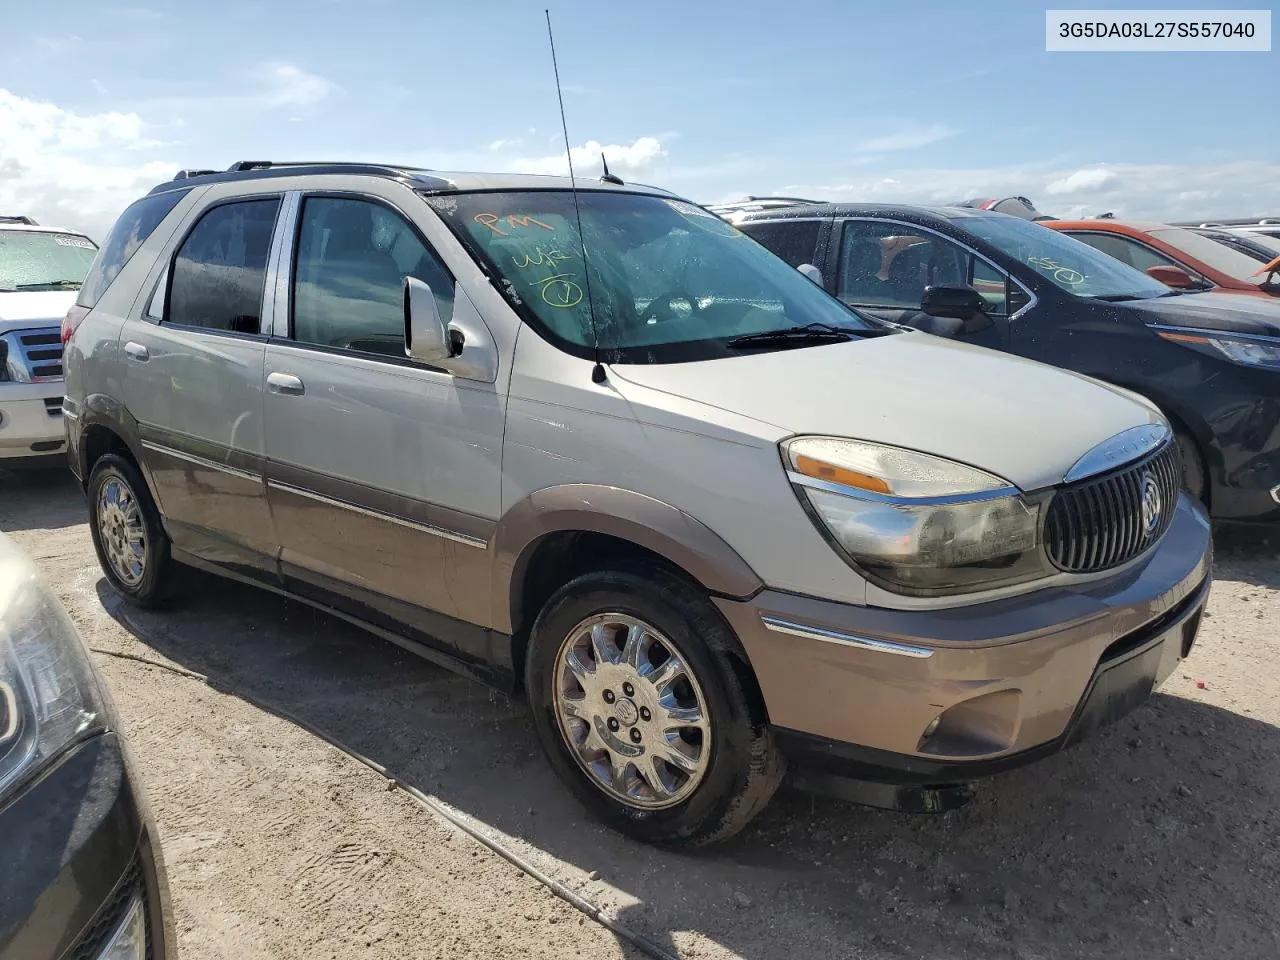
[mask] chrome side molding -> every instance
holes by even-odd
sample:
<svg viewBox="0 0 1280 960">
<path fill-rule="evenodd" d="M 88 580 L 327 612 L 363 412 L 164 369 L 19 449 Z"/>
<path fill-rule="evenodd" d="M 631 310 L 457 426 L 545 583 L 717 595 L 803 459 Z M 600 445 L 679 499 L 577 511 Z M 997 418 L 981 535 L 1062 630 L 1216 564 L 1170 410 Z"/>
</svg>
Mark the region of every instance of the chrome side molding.
<svg viewBox="0 0 1280 960">
<path fill-rule="evenodd" d="M 767 629 L 776 632 L 825 642 L 849 645 L 879 652 L 920 659 L 930 658 L 934 652 L 931 648 L 882 639 L 868 637 L 797 623 L 783 619 L 761 615 L 761 621 Z"/>
</svg>

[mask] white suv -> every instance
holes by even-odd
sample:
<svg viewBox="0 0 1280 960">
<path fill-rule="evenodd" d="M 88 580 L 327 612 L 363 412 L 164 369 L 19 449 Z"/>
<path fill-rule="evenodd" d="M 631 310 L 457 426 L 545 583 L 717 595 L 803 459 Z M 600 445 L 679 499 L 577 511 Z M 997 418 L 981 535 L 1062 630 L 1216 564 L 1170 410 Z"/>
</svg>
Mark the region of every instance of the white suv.
<svg viewBox="0 0 1280 960">
<path fill-rule="evenodd" d="M 75 232 L 46 227 L 25 216 L 0 216 L 0 467 L 61 465 L 65 457 L 65 437 L 61 419 L 63 388 L 61 322 L 68 308 L 73 304 L 98 247 L 87 237 Z"/>
</svg>

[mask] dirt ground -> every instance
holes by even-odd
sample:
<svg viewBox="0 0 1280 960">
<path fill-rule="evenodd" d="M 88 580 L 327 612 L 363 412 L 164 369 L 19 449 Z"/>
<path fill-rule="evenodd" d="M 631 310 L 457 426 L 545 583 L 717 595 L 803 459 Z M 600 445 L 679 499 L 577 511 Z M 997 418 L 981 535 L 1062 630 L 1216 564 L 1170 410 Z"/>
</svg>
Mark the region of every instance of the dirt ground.
<svg viewBox="0 0 1280 960">
<path fill-rule="evenodd" d="M 458 957 L 637 957 L 610 934 L 378 776 L 293 723 L 243 699 L 267 700 L 388 767 L 389 773 L 481 821 L 539 867 L 606 909 L 610 916 L 683 957 L 812 958 L 1275 958 L 1280 945 L 1280 531 L 1219 530 L 1215 586 L 1197 648 L 1149 705 L 1074 750 L 986 783 L 966 809 L 936 818 L 893 814 L 785 791 L 748 832 L 725 846 L 689 855 L 650 850 L 597 827 L 552 776 L 538 749 L 523 707 L 306 607 L 207 576 L 192 575 L 185 601 L 160 614 L 123 607 L 99 573 L 87 530 L 83 498 L 71 477 L 17 479 L 0 473 L 0 527 L 35 557 L 92 646 L 160 660 L 208 676 L 209 686 L 135 662 L 99 657 L 157 818 L 170 877 L 182 956 L 225 960 Z"/>
</svg>

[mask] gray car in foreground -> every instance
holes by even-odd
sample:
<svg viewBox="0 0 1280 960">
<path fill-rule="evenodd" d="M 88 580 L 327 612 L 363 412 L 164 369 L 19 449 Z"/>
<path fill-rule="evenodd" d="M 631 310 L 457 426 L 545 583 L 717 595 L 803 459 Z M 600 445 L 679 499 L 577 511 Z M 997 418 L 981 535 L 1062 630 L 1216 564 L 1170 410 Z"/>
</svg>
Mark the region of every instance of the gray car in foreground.
<svg viewBox="0 0 1280 960">
<path fill-rule="evenodd" d="M 105 691 L 71 620 L 27 558 L 0 532 L 0 960 L 171 960 L 175 956 L 163 869 L 153 826 L 138 789 Z"/>
<path fill-rule="evenodd" d="M 651 843 L 702 844 L 734 834 L 769 801 L 788 765 L 813 786 L 833 777 L 926 791 L 1025 763 L 1062 747 L 1144 699 L 1190 650 L 1209 587 L 1209 528 L 1202 510 L 1178 492 L 1179 462 L 1168 424 L 1152 403 L 1071 373 L 884 323 L 848 307 L 709 211 L 655 188 L 526 176 L 442 173 L 384 166 L 247 163 L 162 184 L 127 210 L 106 241 L 68 323 L 66 422 L 72 467 L 85 483 L 96 550 L 113 587 L 138 605 L 163 602 L 179 562 L 295 597 L 486 682 L 527 692 L 537 733 L 554 768 L 585 804 L 612 826 Z"/>
</svg>

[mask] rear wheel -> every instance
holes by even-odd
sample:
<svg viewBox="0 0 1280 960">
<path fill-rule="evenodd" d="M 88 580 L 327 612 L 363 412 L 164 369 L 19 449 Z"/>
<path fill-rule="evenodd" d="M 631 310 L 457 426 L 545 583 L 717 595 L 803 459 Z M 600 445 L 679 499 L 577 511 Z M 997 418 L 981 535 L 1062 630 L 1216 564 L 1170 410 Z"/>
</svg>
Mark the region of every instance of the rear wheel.
<svg viewBox="0 0 1280 960">
<path fill-rule="evenodd" d="M 130 602 L 143 607 L 155 606 L 167 599 L 172 581 L 174 564 L 170 555 L 170 543 L 146 484 L 138 469 L 130 460 L 115 454 L 106 454 L 93 465 L 88 485 L 91 536 L 103 571 L 114 588 Z"/>
<path fill-rule="evenodd" d="M 537 732 L 554 769 L 587 807 L 612 827 L 641 841 L 689 847 L 733 836 L 766 805 L 779 784 L 784 768 L 767 723 L 754 713 L 730 658 L 742 655 L 738 641 L 708 599 L 696 587 L 662 567 L 648 564 L 629 569 L 589 573 L 566 584 L 547 603 L 534 624 L 526 666 L 526 680 Z"/>
</svg>

